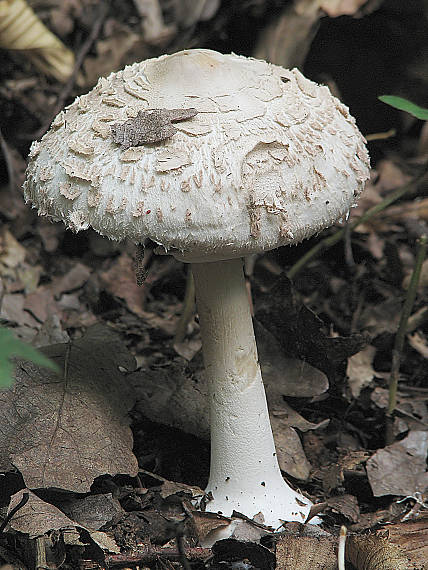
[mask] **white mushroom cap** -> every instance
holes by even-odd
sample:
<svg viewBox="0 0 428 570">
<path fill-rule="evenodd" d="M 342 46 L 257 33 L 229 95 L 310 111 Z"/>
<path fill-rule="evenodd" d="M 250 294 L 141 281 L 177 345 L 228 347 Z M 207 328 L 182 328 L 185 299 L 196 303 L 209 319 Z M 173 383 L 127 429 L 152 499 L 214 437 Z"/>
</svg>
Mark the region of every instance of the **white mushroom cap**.
<svg viewBox="0 0 428 570">
<path fill-rule="evenodd" d="M 91 92 L 78 98 L 55 119 L 49 132 L 31 147 L 25 195 L 42 213 L 61 220 L 76 231 L 90 227 L 111 239 L 130 239 L 139 244 L 149 238 L 180 259 L 191 262 L 227 259 L 299 242 L 343 217 L 355 203 L 368 177 L 368 157 L 363 138 L 345 106 L 324 87 L 307 79 L 296 69 L 290 71 L 265 62 L 231 54 L 225 55 L 210 50 L 194 49 L 137 63 L 100 80 Z M 150 109 L 196 109 L 197 115 L 173 124 L 178 132 L 164 140 L 125 149 L 112 139 L 117 125 Z"/>
</svg>

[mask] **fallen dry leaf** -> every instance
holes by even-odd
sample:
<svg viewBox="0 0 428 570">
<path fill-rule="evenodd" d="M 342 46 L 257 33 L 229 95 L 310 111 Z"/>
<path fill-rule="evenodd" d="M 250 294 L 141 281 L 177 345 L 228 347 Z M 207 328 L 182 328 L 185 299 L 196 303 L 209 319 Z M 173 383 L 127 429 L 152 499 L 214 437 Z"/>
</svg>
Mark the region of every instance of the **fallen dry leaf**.
<svg viewBox="0 0 428 570">
<path fill-rule="evenodd" d="M 428 488 L 428 472 L 426 466 L 426 458 L 428 450 L 428 431 L 412 431 L 405 439 L 379 450 L 368 460 L 366 465 L 368 477 L 374 496 L 392 495 L 413 496 L 417 493 L 425 493 Z"/>
<path fill-rule="evenodd" d="M 106 290 L 112 295 L 124 300 L 129 310 L 141 317 L 147 316 L 143 308 L 145 300 L 145 286 L 137 286 L 133 261 L 128 254 L 122 253 L 111 266 L 109 270 L 99 273 L 100 278 Z"/>
<path fill-rule="evenodd" d="M 75 527 L 75 523 L 56 507 L 42 500 L 28 489 L 22 489 L 12 496 L 9 504 L 8 511 L 9 512 L 20 503 L 23 498 L 23 494 L 27 493 L 29 497 L 27 502 L 18 510 L 9 523 L 9 527 L 21 533 L 28 534 L 30 538 L 35 538 L 43 535 L 52 530 L 57 530 Z"/>
<path fill-rule="evenodd" d="M 329 387 L 329 381 L 325 374 L 302 360 L 286 357 L 276 339 L 272 334 L 256 321 L 255 326 L 257 341 L 257 346 L 264 383 L 268 387 L 270 404 L 275 404 L 278 400 L 283 401 L 283 396 L 298 397 L 312 397 L 320 395 L 327 391 Z"/>
<path fill-rule="evenodd" d="M 404 522 L 399 522 L 394 524 L 388 523 L 384 528 L 377 531 L 378 534 L 387 532 L 389 542 L 394 544 L 399 547 L 409 557 L 409 561 L 414 565 L 409 567 L 414 568 L 426 569 L 426 564 L 428 560 L 428 511 L 418 513 L 414 520 L 407 520 Z"/>
<path fill-rule="evenodd" d="M 137 462 L 132 452 L 132 437 L 126 414 L 133 404 L 133 395 L 117 366 L 131 370 L 135 363 L 114 332 L 104 326 L 95 326 L 82 338 L 71 343 L 54 345 L 42 350 L 63 370 L 62 377 L 28 362 L 19 361 L 16 368 L 16 381 L 12 389 L 0 392 L 0 464 L 2 469 L 7 471 L 13 466 L 20 470 L 28 487 L 33 488 L 53 487 L 79 492 L 88 492 L 95 477 L 105 474 L 125 473 L 135 477 L 137 470 Z"/>
<path fill-rule="evenodd" d="M 277 569 L 310 570 L 335 570 L 337 566 L 336 541 L 329 536 L 323 537 L 294 536 L 290 535 L 281 538 L 278 542 L 276 547 Z"/>
<path fill-rule="evenodd" d="M 35 318 L 26 311 L 24 309 L 26 298 L 23 294 L 4 294 L 0 314 L 0 318 L 11 323 L 27 326 L 36 329 L 40 327 L 40 325 Z"/>
<path fill-rule="evenodd" d="M 335 496 L 328 498 L 326 502 L 329 507 L 336 512 L 342 515 L 355 524 L 359 519 L 360 511 L 357 498 L 353 495 L 346 494 L 346 495 Z"/>
<path fill-rule="evenodd" d="M 73 497 L 69 500 L 62 503 L 61 506 L 62 511 L 74 521 L 87 529 L 98 530 L 115 517 L 122 514 L 124 512 L 118 500 L 109 493 L 105 494 L 89 495 L 85 497 Z"/>
<path fill-rule="evenodd" d="M 0 233 L 0 264 L 10 268 L 15 268 L 24 261 L 26 254 L 26 250 L 15 238 L 4 225 Z"/>
<path fill-rule="evenodd" d="M 311 465 L 307 459 L 300 439 L 294 428 L 282 423 L 281 419 L 271 415 L 272 428 L 274 435 L 276 451 L 279 465 L 282 470 L 294 477 L 301 480 L 307 480 L 311 470 Z"/>
<path fill-rule="evenodd" d="M 76 263 L 66 274 L 60 277 L 54 278 L 49 287 L 53 295 L 57 297 L 63 293 L 68 292 L 81 287 L 86 283 L 91 273 L 91 269 L 82 263 Z"/>
<path fill-rule="evenodd" d="M 45 535 L 54 530 L 62 532 L 63 539 L 65 544 L 84 547 L 84 543 L 80 539 L 80 535 L 76 527 L 80 527 L 87 531 L 94 542 L 106 552 L 118 553 L 120 550 L 113 538 L 103 532 L 90 530 L 90 528 L 86 528 L 84 524 L 75 521 L 70 518 L 54 505 L 44 501 L 28 489 L 23 489 L 12 495 L 8 508 L 8 513 L 21 502 L 24 494 L 28 494 L 28 500 L 12 517 L 8 525 L 7 530 L 12 529 L 23 534 L 27 534 L 30 539 Z M 78 499 L 84 502 L 85 499 Z"/>
<path fill-rule="evenodd" d="M 376 349 L 374 346 L 368 345 L 360 352 L 348 358 L 348 361 L 346 373 L 348 378 L 348 383 L 353 397 L 357 399 L 363 388 L 367 387 L 374 378 L 375 372 L 372 365 L 374 357 L 376 353 Z"/>
<path fill-rule="evenodd" d="M 408 570 L 409 568 L 407 557 L 404 554 L 396 545 L 391 544 L 387 538 L 373 535 L 361 536 L 350 535 L 347 539 L 346 544 L 346 560 L 351 562 L 355 567 L 367 570 Z"/>
</svg>

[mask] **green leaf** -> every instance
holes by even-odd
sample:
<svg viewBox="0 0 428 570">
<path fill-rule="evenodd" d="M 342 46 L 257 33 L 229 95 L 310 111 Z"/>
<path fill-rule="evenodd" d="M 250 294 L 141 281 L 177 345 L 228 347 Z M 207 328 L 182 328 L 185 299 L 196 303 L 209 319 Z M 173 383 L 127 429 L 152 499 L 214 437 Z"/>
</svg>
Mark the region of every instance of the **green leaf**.
<svg viewBox="0 0 428 570">
<path fill-rule="evenodd" d="M 388 95 L 378 96 L 379 100 L 397 109 L 405 111 L 417 118 L 423 120 L 428 120 L 428 109 L 420 107 L 414 103 L 403 98 L 396 96 Z"/>
<path fill-rule="evenodd" d="M 0 327 L 0 389 L 8 387 L 13 383 L 13 372 L 14 368 L 13 364 L 10 360 L 11 357 L 18 356 L 30 360 L 36 364 L 59 372 L 59 368 L 50 360 L 44 355 L 33 347 L 14 337 L 11 331 L 6 328 Z"/>
</svg>

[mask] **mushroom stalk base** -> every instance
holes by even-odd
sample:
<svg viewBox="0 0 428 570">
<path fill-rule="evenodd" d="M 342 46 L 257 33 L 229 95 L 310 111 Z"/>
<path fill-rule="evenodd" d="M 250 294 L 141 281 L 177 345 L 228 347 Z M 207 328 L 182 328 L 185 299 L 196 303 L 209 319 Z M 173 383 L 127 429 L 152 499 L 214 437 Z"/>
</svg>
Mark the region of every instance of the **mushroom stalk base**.
<svg viewBox="0 0 428 570">
<path fill-rule="evenodd" d="M 210 475 L 206 492 L 212 493 L 213 499 L 207 503 L 206 510 L 230 516 L 234 510 L 252 518 L 259 513 L 263 514 L 264 524 L 277 528 L 285 521 L 305 521 L 311 506 L 310 501 L 290 488 L 283 479 L 277 461 L 264 388 L 258 361 L 257 350 L 241 259 L 224 261 L 192 264 L 195 283 L 197 304 L 200 321 L 205 368 L 210 390 L 211 458 Z"/>
</svg>

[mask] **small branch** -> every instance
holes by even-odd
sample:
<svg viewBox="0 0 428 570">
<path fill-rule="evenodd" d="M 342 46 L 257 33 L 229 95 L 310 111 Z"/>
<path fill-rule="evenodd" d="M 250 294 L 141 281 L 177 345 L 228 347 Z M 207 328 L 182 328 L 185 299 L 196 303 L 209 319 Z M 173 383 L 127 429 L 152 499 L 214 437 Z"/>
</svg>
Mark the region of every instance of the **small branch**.
<svg viewBox="0 0 428 570">
<path fill-rule="evenodd" d="M 119 554 L 106 556 L 105 562 L 107 569 L 116 568 L 125 568 L 138 565 L 144 566 L 158 562 L 160 560 L 181 562 L 182 556 L 178 550 L 170 547 L 160 547 L 152 546 L 140 551 L 135 552 L 132 554 Z M 195 547 L 186 549 L 186 557 L 189 562 L 203 562 L 209 558 L 212 554 L 211 550 L 207 548 Z"/>
<path fill-rule="evenodd" d="M 387 414 L 390 418 L 396 407 L 397 399 L 397 392 L 399 372 L 401 357 L 408 326 L 408 322 L 415 299 L 422 266 L 424 260 L 426 255 L 427 241 L 427 236 L 423 235 L 419 240 L 415 264 L 412 274 L 405 301 L 403 305 L 398 328 L 396 336 L 392 356 L 392 364 L 389 385 L 389 401 Z M 389 436 L 387 439 L 391 439 Z"/>
<path fill-rule="evenodd" d="M 428 170 L 428 164 L 426 164 L 421 173 L 411 182 L 399 188 L 381 202 L 368 210 L 359 218 L 348 224 L 332 235 L 329 236 L 320 241 L 304 255 L 291 267 L 287 273 L 288 279 L 293 279 L 303 268 L 306 264 L 323 251 L 334 245 L 344 238 L 347 227 L 350 233 L 360 225 L 365 223 L 378 214 L 387 208 L 414 188 L 425 176 Z"/>
</svg>

